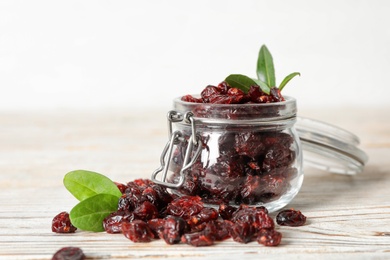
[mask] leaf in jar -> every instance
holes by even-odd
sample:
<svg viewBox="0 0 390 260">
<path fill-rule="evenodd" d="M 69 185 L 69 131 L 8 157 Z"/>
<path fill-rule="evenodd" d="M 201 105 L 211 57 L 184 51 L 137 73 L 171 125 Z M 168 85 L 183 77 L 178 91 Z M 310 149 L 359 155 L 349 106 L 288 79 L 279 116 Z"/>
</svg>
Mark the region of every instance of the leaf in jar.
<svg viewBox="0 0 390 260">
<path fill-rule="evenodd" d="M 270 89 L 265 83 L 260 80 L 256 79 L 253 79 L 247 76 L 240 74 L 230 74 L 225 80 L 231 87 L 238 88 L 245 92 L 243 93 L 248 93 L 249 90 L 251 86 L 255 85 L 260 86 L 263 92 L 267 93 L 268 94 L 270 93 Z"/>
<path fill-rule="evenodd" d="M 266 83 L 269 88 L 274 87 L 276 86 L 275 73 L 272 55 L 271 54 L 268 49 L 265 45 L 262 45 L 259 52 L 257 63 L 257 75 L 259 80 Z"/>
<path fill-rule="evenodd" d="M 290 74 L 285 77 L 281 83 L 278 88 L 279 88 L 280 91 L 284 88 L 287 83 L 293 78 L 298 75 L 300 76 L 300 73 L 298 72 L 294 72 Z"/>
<path fill-rule="evenodd" d="M 261 90 L 265 93 L 269 95 L 270 93 L 270 87 L 264 82 L 258 79 L 253 79 L 258 86 L 260 86 Z"/>
<path fill-rule="evenodd" d="M 80 201 L 82 201 L 98 194 L 110 194 L 118 198 L 121 198 L 122 194 L 113 181 L 107 177 L 101 174 L 95 172 L 83 170 L 75 170 L 77 171 L 72 171 L 66 174 L 63 181 L 65 186 L 71 194 Z"/>
<path fill-rule="evenodd" d="M 72 224 L 76 227 L 81 230 L 88 231 L 100 232 L 104 231 L 103 220 L 111 213 L 116 211 L 119 199 L 117 196 L 109 194 L 97 194 L 82 201 L 77 204 L 70 212 L 70 219 Z"/>
</svg>

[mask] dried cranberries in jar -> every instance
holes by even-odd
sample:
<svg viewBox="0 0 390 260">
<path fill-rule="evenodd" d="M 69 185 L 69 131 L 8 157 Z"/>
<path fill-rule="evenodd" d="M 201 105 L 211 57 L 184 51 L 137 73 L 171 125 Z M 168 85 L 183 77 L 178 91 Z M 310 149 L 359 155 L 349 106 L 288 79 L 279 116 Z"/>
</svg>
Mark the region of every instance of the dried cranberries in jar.
<svg viewBox="0 0 390 260">
<path fill-rule="evenodd" d="M 187 95 L 174 100 L 174 110 L 167 114 L 170 125 L 170 133 L 172 137 L 163 153 L 162 158 L 167 159 L 160 168 L 153 173 L 152 179 L 156 182 L 171 188 L 173 192 L 181 196 L 199 196 L 205 203 L 217 206 L 222 204 L 231 205 L 237 205 L 246 204 L 254 206 L 265 206 L 271 213 L 283 207 L 293 199 L 300 189 L 303 179 L 301 146 L 299 138 L 293 126 L 296 121 L 296 99 L 289 97 L 283 97 L 277 89 L 273 89 L 269 95 L 253 87 L 246 93 L 222 83 L 217 86 L 207 86 L 202 92 L 200 96 Z M 164 177 L 159 180 L 157 176 L 161 171 Z"/>
</svg>

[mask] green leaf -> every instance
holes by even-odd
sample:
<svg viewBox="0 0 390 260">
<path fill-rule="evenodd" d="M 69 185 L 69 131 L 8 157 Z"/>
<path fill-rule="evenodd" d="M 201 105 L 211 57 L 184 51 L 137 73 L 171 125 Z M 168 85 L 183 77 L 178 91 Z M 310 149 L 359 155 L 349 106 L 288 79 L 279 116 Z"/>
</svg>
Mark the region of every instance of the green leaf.
<svg viewBox="0 0 390 260">
<path fill-rule="evenodd" d="M 269 88 L 265 83 L 259 80 L 250 78 L 250 77 L 244 75 L 238 74 L 230 74 L 225 80 L 231 87 L 238 88 L 245 92 L 246 93 L 248 92 L 251 86 L 255 85 L 260 86 L 260 87 L 265 93 L 269 94 L 270 89 Z"/>
<path fill-rule="evenodd" d="M 272 55 L 271 54 L 268 49 L 265 45 L 262 45 L 262 46 L 259 52 L 257 63 L 257 73 L 258 79 L 266 83 L 270 88 L 276 86 L 275 77 L 275 73 Z"/>
<path fill-rule="evenodd" d="M 281 91 L 289 81 L 293 78 L 298 75 L 300 76 L 300 73 L 298 72 L 294 72 L 285 77 L 279 86 L 279 90 Z"/>
<path fill-rule="evenodd" d="M 252 85 L 257 85 L 254 81 L 254 80 L 244 75 L 238 74 L 230 74 L 225 80 L 231 87 L 238 88 L 247 93 Z"/>
<path fill-rule="evenodd" d="M 98 232 L 104 231 L 103 220 L 111 213 L 116 211 L 117 209 L 119 198 L 116 196 L 109 194 L 97 194 L 78 203 L 70 212 L 70 219 L 72 224 L 79 229 L 87 231 L 91 231 Z"/>
<path fill-rule="evenodd" d="M 71 194 L 72 193 L 78 200 L 82 201 L 86 199 L 101 193 L 110 194 L 118 198 L 121 198 L 122 194 L 115 184 L 110 179 L 103 175 L 98 173 L 89 171 L 81 170 L 76 170 L 66 174 L 63 181 L 65 186 Z"/>
<path fill-rule="evenodd" d="M 260 86 L 261 89 L 264 93 L 269 94 L 270 94 L 270 87 L 264 82 L 258 79 L 253 79 L 255 83 L 259 86 Z"/>
</svg>

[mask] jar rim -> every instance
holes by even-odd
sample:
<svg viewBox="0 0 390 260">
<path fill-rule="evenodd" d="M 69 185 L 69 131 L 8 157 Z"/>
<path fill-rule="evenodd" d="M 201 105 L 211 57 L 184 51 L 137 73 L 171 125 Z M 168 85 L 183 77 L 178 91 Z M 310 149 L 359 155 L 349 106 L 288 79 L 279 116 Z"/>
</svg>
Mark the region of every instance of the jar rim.
<svg viewBox="0 0 390 260">
<path fill-rule="evenodd" d="M 283 96 L 285 99 L 285 101 L 276 102 L 264 103 L 252 103 L 232 104 L 226 104 L 206 103 L 201 103 L 191 102 L 180 100 L 184 96 L 180 96 L 175 98 L 174 99 L 174 103 L 189 105 L 202 105 L 214 107 L 260 107 L 258 106 L 265 107 L 269 106 L 267 107 L 277 106 L 281 104 L 286 104 L 295 103 L 296 105 L 296 99 L 290 96 Z M 195 95 L 190 95 L 196 98 L 198 98 L 201 96 L 198 94 L 193 94 Z"/>
</svg>

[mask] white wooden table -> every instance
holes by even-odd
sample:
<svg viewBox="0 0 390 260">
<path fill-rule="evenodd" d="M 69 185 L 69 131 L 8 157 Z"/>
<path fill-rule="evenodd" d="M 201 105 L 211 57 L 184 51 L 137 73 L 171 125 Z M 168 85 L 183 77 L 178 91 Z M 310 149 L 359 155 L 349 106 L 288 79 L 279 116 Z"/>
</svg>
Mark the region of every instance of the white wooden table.
<svg viewBox="0 0 390 260">
<path fill-rule="evenodd" d="M 299 194 L 288 207 L 299 209 L 308 217 L 307 224 L 301 228 L 277 227 L 284 237 L 279 247 L 263 247 L 256 242 L 241 244 L 228 240 L 211 247 L 197 248 L 182 244 L 170 246 L 159 240 L 148 243 L 133 243 L 120 234 L 94 233 L 78 231 L 74 234 L 63 235 L 51 233 L 51 220 L 58 212 L 70 210 L 77 202 L 67 191 L 62 184 L 63 177 L 67 172 L 78 169 L 93 170 L 104 174 L 116 181 L 125 182 L 138 178 L 149 178 L 151 173 L 158 165 L 161 151 L 167 140 L 167 132 L 165 120 L 166 109 L 142 112 L 129 109 L 121 110 L 80 112 L 76 111 L 40 111 L 0 112 L 0 259 L 50 259 L 56 250 L 66 246 L 80 246 L 89 259 L 161 258 L 178 259 L 268 259 L 272 258 L 289 259 L 315 258 L 326 259 L 368 259 L 390 259 L 390 109 L 355 110 L 357 109 L 303 110 L 300 115 L 312 117 L 336 124 L 353 132 L 361 138 L 361 148 L 367 152 L 370 158 L 364 172 L 356 176 L 341 176 L 306 167 L 304 184 Z"/>
</svg>

